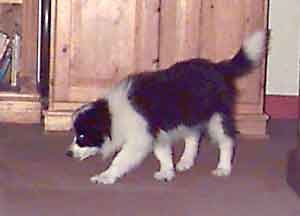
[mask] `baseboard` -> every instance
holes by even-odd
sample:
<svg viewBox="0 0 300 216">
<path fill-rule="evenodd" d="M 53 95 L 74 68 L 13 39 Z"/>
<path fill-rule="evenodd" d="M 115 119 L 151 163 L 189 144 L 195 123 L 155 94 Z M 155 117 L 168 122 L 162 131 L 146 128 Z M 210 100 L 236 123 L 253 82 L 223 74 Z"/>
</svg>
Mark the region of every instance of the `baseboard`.
<svg viewBox="0 0 300 216">
<path fill-rule="evenodd" d="M 44 129 L 47 131 L 66 131 L 71 129 L 71 120 L 72 112 L 70 111 L 45 111 L 43 112 L 44 122 Z"/>
<path fill-rule="evenodd" d="M 266 96 L 265 97 L 265 106 L 264 104 L 265 113 L 272 119 L 299 119 L 300 115 L 299 111 L 300 111 L 299 107 L 300 97 L 298 96 L 286 96 L 272 95 L 268 95 Z"/>
<path fill-rule="evenodd" d="M 267 134 L 266 128 L 267 130 L 267 122 L 269 118 L 269 116 L 262 114 L 241 114 L 235 116 L 236 128 L 238 132 L 242 135 L 247 135 L 257 137 L 265 137 L 269 136 Z"/>
<path fill-rule="evenodd" d="M 237 129 L 242 135 L 249 135 L 259 137 L 265 137 L 266 135 L 266 126 L 268 117 L 266 115 L 260 114 L 240 114 L 235 116 L 235 118 Z M 71 119 L 72 113 L 69 109 L 69 111 L 45 111 L 43 112 L 44 120 L 44 127 L 46 131 L 63 131 L 70 130 L 71 128 Z"/>
</svg>

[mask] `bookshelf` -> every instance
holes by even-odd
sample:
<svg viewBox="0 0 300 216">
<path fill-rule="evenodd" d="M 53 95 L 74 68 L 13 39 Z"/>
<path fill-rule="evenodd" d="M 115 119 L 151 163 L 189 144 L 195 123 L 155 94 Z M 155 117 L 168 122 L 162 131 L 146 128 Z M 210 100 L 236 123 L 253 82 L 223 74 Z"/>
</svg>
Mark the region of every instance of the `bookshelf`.
<svg viewBox="0 0 300 216">
<path fill-rule="evenodd" d="M 37 88 L 36 78 L 37 64 L 37 42 L 38 20 L 38 1 L 34 0 L 28 0 L 24 1 L 20 0 L 0 0 L 0 31 L 6 33 L 11 39 L 16 32 L 21 36 L 20 61 L 17 79 L 18 83 L 17 87 L 12 87 L 10 81 L 9 75 L 7 75 L 6 80 L 0 80 L 0 122 L 29 123 L 36 123 L 40 122 L 41 110 L 40 97 Z"/>
</svg>

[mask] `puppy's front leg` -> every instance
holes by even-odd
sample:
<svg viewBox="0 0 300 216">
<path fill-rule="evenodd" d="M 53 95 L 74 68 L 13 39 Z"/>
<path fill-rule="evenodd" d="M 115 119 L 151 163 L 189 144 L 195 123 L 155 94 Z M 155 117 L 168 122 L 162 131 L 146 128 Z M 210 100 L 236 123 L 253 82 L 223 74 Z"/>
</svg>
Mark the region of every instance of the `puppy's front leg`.
<svg viewBox="0 0 300 216">
<path fill-rule="evenodd" d="M 91 177 L 91 182 L 96 183 L 111 184 L 115 183 L 116 180 L 140 164 L 142 161 L 147 155 L 151 149 L 151 143 L 147 143 L 147 145 L 143 147 L 142 149 L 140 145 L 139 148 L 136 148 L 135 145 L 125 145 L 122 149 L 117 155 L 108 169 L 98 175 Z"/>
</svg>

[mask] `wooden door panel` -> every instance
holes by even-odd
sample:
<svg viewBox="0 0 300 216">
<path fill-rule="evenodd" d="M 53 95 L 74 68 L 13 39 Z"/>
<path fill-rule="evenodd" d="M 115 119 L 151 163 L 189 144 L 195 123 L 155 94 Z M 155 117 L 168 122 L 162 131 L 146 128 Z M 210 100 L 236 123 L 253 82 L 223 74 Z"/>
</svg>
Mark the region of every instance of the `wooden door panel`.
<svg viewBox="0 0 300 216">
<path fill-rule="evenodd" d="M 241 1 L 237 0 L 233 0 L 229 1 L 225 0 L 209 0 L 207 1 L 203 1 L 202 7 L 201 18 L 200 47 L 200 57 L 208 58 L 217 62 L 232 57 L 239 49 L 244 38 L 256 30 L 265 28 L 265 13 L 264 9 L 265 5 L 265 0 L 245 0 Z M 237 102 L 241 104 L 246 104 L 260 106 L 262 101 L 263 92 L 262 83 L 264 67 L 263 66 L 254 70 L 252 73 L 237 80 L 238 98 Z M 243 110 L 237 110 L 237 112 L 243 112 Z"/>
<path fill-rule="evenodd" d="M 248 104 L 258 104 L 262 105 L 263 101 L 264 84 L 264 73 L 265 67 L 264 60 L 259 68 L 253 70 L 252 73 L 247 76 L 243 77 L 238 80 L 237 84 L 240 94 L 238 101 L 239 103 Z M 244 16 L 244 31 L 247 36 L 257 30 L 266 29 L 266 11 L 265 13 L 266 1 L 264 0 L 244 0 L 245 15 Z"/>
<path fill-rule="evenodd" d="M 190 58 L 194 58 L 199 57 L 199 46 L 201 45 L 199 42 L 200 22 L 201 2 L 206 2 L 201 0 L 178 0 L 174 1 L 168 0 L 161 0 L 160 40 L 159 55 L 160 60 L 159 64 L 160 68 L 165 68 L 178 61 L 183 60 Z"/>
<path fill-rule="evenodd" d="M 136 16 L 135 49 L 135 71 L 153 70 L 157 69 L 158 64 L 159 52 L 159 33 L 160 11 L 160 0 L 136 0 Z"/>
<path fill-rule="evenodd" d="M 68 99 L 69 88 L 70 54 L 69 56 L 71 28 L 70 30 L 71 22 L 71 12 L 72 0 L 66 0 L 62 1 L 51 1 L 51 34 L 50 57 L 50 77 L 49 75 L 50 85 L 49 94 L 50 108 L 54 107 L 54 102 L 59 101 L 67 101 Z"/>
<path fill-rule="evenodd" d="M 156 68 L 156 61 L 158 57 L 158 33 L 159 15 L 158 10 L 159 4 L 159 0 L 145 0 L 141 1 L 133 0 L 122 1 L 124 0 L 110 1 L 105 0 L 99 1 L 92 1 L 72 0 L 64 3 L 69 12 L 64 15 L 68 17 L 69 22 L 64 26 L 64 30 L 68 36 L 63 38 L 59 35 L 61 42 L 57 45 L 62 46 L 56 50 L 62 52 L 67 56 L 64 62 L 59 59 L 57 59 L 55 94 L 56 100 L 61 101 L 83 102 L 92 100 L 103 95 L 112 84 L 130 73 L 134 73 L 137 70 L 150 70 Z M 57 15 L 57 24 L 65 18 Z M 65 69 L 66 75 L 61 75 L 60 67 Z M 62 24 L 58 24 L 58 28 L 62 28 Z M 63 94 L 58 90 L 63 88 Z"/>
<path fill-rule="evenodd" d="M 200 57 L 208 58 L 216 62 L 229 58 L 234 55 L 237 50 L 239 49 L 243 35 L 243 30 L 244 6 L 244 0 L 240 1 L 240 0 L 210 0 L 206 1 L 203 1 L 203 4 L 201 14 L 201 25 L 202 27 L 200 31 L 201 44 L 200 49 Z"/>
<path fill-rule="evenodd" d="M 135 8 L 136 6 L 135 1 L 84 1 L 79 0 L 73 1 L 72 16 L 71 58 L 70 79 L 70 85 L 71 87 L 69 97 L 71 101 L 78 101 L 90 100 L 100 96 L 104 87 L 103 84 L 111 84 L 125 75 L 133 71 L 134 67 L 134 60 Z M 80 89 L 86 94 L 81 95 Z"/>
</svg>

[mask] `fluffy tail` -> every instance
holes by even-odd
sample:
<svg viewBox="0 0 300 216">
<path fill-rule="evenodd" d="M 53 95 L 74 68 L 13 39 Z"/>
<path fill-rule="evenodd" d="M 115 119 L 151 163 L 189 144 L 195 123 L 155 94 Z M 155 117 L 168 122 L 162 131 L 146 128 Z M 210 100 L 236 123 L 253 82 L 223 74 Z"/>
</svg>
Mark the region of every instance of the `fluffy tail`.
<svg viewBox="0 0 300 216">
<path fill-rule="evenodd" d="M 225 76 L 234 77 L 242 75 L 247 72 L 252 68 L 256 66 L 260 63 L 263 56 L 265 50 L 266 40 L 266 36 L 264 31 L 259 31 L 254 33 L 244 40 L 244 41 L 240 49 L 233 58 L 229 60 L 223 61 L 217 64 L 218 70 L 222 72 Z"/>
</svg>

